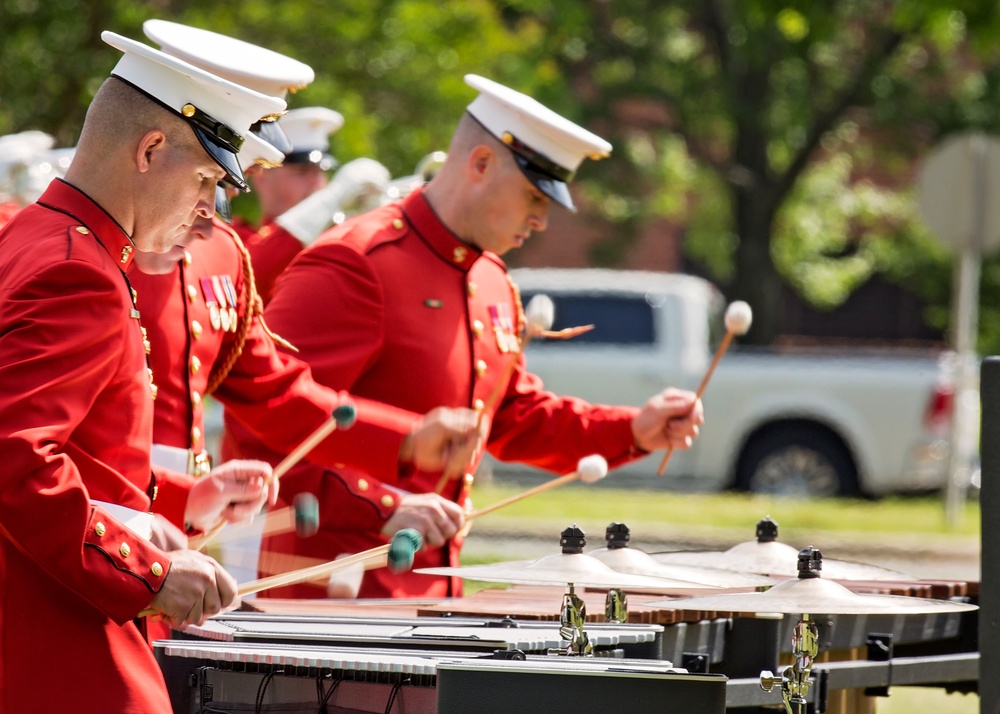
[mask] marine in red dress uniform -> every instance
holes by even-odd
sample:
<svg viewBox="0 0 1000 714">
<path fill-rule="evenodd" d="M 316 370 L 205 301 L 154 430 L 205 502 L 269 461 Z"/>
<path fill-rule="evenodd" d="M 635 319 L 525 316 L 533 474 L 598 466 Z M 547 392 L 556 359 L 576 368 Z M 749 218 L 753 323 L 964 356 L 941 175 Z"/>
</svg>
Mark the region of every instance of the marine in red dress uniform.
<svg viewBox="0 0 1000 714">
<path fill-rule="evenodd" d="M 229 604 L 235 594 L 218 565 L 203 555 L 186 552 L 169 554 L 150 543 L 150 507 L 156 493 L 149 458 L 153 406 L 151 382 L 134 295 L 126 277 L 136 248 L 165 249 L 188 216 L 204 213 L 205 187 L 224 177 L 242 182 L 231 138 L 248 129 L 253 117 L 281 110 L 283 103 L 247 92 L 130 40 L 105 31 L 101 38 L 125 53 L 92 102 L 77 154 L 78 164 L 0 230 L 0 452 L 4 460 L 0 486 L 0 712 L 96 711 L 107 712 L 170 712 L 171 707 L 160 671 L 133 617 L 151 605 L 177 621 L 197 621 Z M 216 118 L 211 126 L 195 124 L 207 107 Z"/>
<path fill-rule="evenodd" d="M 79 191 L 57 179 L 36 204 L 23 209 L 0 234 L 0 385 L 0 451 L 5 457 L 0 476 L 0 706 L 0 711 L 59 711 L 83 701 L 93 711 L 169 711 L 165 688 L 150 650 L 132 618 L 150 603 L 170 570 L 170 556 L 127 529 L 94 499 L 149 512 L 153 487 L 148 454 L 153 408 L 140 328 L 125 274 L 131 260 L 132 242 L 111 217 Z"/>
<path fill-rule="evenodd" d="M 585 156 L 609 151 L 608 143 L 537 105 L 537 116 L 531 99 L 483 79 L 471 79 L 482 93 L 460 125 L 444 166 L 425 189 L 333 228 L 299 255 L 282 276 L 266 312 L 268 323 L 294 343 L 320 383 L 418 412 L 440 405 L 490 409 L 489 451 L 500 460 L 525 462 L 557 473 L 571 472 L 584 455 L 601 454 L 612 467 L 643 454 L 636 441 L 655 449 L 674 441 L 683 445 L 696 434 L 702 411 L 695 395 L 672 392 L 654 396 L 644 407 L 600 406 L 547 392 L 538 378 L 527 371 L 518 347 L 523 321 L 518 295 L 496 250 L 507 251 L 534 230 L 543 230 L 549 197 L 572 207 L 565 181 Z M 263 549 L 319 557 L 362 551 L 385 541 L 384 529 L 407 494 L 432 494 L 440 477 L 434 473 L 359 472 L 344 468 L 329 472 L 305 464 L 282 483 L 285 498 L 298 489 L 319 493 L 322 505 L 343 515 L 322 524 L 317 535 L 305 541 L 278 536 L 265 539 Z M 359 592 L 362 597 L 439 597 L 461 593 L 458 580 L 410 573 L 396 575 L 384 569 L 367 572 Z M 481 126 L 492 112 L 538 146 L 555 151 L 562 167 L 523 146 L 517 155 Z M 424 548 L 415 558 L 414 568 L 458 564 L 461 537 L 454 537 L 443 547 Z M 460 504 L 466 500 L 472 480 L 449 481 L 444 495 Z M 306 584 L 273 591 L 274 596 L 317 597 L 323 592 Z M 248 453 L 274 461 L 280 456 L 254 446 L 252 437 L 233 429 Z M 488 404 L 495 387 L 502 396 L 495 405 Z M 445 224 L 441 210 L 446 208 L 454 223 Z M 509 381 L 507 368 L 513 359 L 517 364 Z M 494 94 L 517 95 L 502 103 Z"/>
<path fill-rule="evenodd" d="M 210 227 L 197 222 L 189 233 L 189 253 L 165 262 L 143 254 L 139 267 L 153 274 L 135 276 L 140 305 L 157 316 L 147 331 L 158 388 L 154 434 L 154 461 L 181 456 L 182 467 L 204 448 L 204 396 L 210 393 L 226 406 L 227 418 L 238 421 L 271 448 L 288 453 L 330 418 L 332 409 L 347 396 L 315 384 L 305 363 L 275 351 L 274 341 L 259 318 L 260 302 L 249 260 L 237 235 L 218 220 Z M 474 417 L 468 410 L 423 416 L 363 399 L 353 399 L 358 417 L 349 432 L 337 430 L 309 453 L 307 457 L 327 466 L 345 464 L 371 471 L 396 470 L 400 461 L 439 464 L 447 458 L 449 470 L 459 470 L 477 445 Z M 338 113 L 323 108 L 304 108 L 287 113 L 276 122 L 255 124 L 239 155 L 241 166 L 272 167 L 283 159 L 293 165 L 254 174 L 258 184 L 279 187 L 276 193 L 294 205 L 321 185 L 333 159 L 326 152 L 328 135 L 344 121 Z M 160 20 L 148 20 L 142 30 L 165 51 L 220 76 L 269 95 L 284 96 L 288 90 L 310 83 L 313 71 L 296 60 L 250 44 L 218 36 L 212 32 Z M 368 175 L 363 169 L 350 172 L 321 197 L 323 204 L 355 189 L 357 173 Z M 173 484 L 162 497 L 176 522 L 184 506 L 185 484 Z M 301 206 L 297 226 L 309 225 L 318 234 L 331 220 Z M 223 458 L 239 458 L 239 453 L 224 451 Z M 278 571 L 288 570 L 288 562 L 276 565 Z M 338 513 L 321 513 L 320 517 L 336 518 Z M 263 176 L 282 171 L 273 181 Z M 292 145 L 279 131 L 288 130 Z M 271 200 L 267 206 L 285 205 Z M 379 176 L 388 173 L 379 165 Z"/>
<path fill-rule="evenodd" d="M 520 306 L 502 261 L 496 255 L 480 252 L 463 243 L 439 222 L 419 190 L 402 201 L 361 216 L 330 232 L 308 250 L 288 269 L 266 314 L 285 331 L 320 383 L 416 412 L 441 405 L 481 408 L 513 357 Z M 583 455 L 602 453 L 612 467 L 636 456 L 630 424 L 638 410 L 630 407 L 598 407 L 546 392 L 518 357 L 518 366 L 493 415 L 489 449 L 497 458 L 527 462 L 556 472 L 571 472 Z M 398 503 L 394 485 L 414 494 L 434 491 L 440 474 L 418 471 L 399 477 L 395 470 L 324 470 L 304 464 L 283 479 L 283 498 L 305 489 L 321 495 L 321 509 L 338 513 L 337 519 L 325 519 L 318 534 L 305 541 L 279 536 L 265 539 L 262 550 L 320 557 L 361 551 L 385 542 L 378 534 Z M 360 597 L 440 597 L 457 593 L 443 578 L 412 574 L 403 578 L 384 569 L 367 572 Z M 454 537 L 446 549 L 425 549 L 416 556 L 414 568 L 456 564 L 462 540 Z M 274 591 L 274 596 L 319 597 L 321 590 L 309 584 Z M 471 483 L 450 481 L 447 497 L 462 503 Z M 244 447 L 244 454 L 276 459 L 279 455 Z M 326 310 L 309 310 L 308 304 L 335 306 Z"/>
<path fill-rule="evenodd" d="M 247 308 L 248 280 L 239 240 L 226 225 L 214 218 L 210 239 L 193 241 L 171 273 L 153 276 L 136 270 L 131 277 L 140 310 L 155 317 L 145 322 L 157 392 L 154 423 L 154 443 L 197 453 L 205 449 L 204 396 L 210 393 L 226 406 L 228 412 L 277 450 L 290 451 L 330 417 L 332 409 L 348 396 L 316 385 L 305 363 L 287 354 L 279 354 L 257 313 Z M 357 399 L 358 419 L 349 431 L 336 431 L 312 451 L 309 457 L 323 463 L 351 463 L 363 469 L 382 470 L 395 469 L 401 444 L 419 417 L 405 410 Z M 176 523 L 183 522 L 183 492 L 166 493 L 161 488 L 161 500 L 172 504 L 159 510 Z"/>
</svg>

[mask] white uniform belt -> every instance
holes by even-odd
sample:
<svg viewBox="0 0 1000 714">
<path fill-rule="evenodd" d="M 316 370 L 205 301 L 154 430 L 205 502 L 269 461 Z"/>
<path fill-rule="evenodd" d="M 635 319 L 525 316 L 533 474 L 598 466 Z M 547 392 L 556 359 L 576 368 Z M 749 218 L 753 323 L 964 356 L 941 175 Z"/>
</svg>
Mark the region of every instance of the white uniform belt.
<svg viewBox="0 0 1000 714">
<path fill-rule="evenodd" d="M 146 512 L 142 512 L 116 504 L 97 500 L 91 500 L 92 505 L 100 506 L 138 536 L 148 541 L 151 537 L 153 514 Z"/>
<path fill-rule="evenodd" d="M 200 477 L 205 475 L 210 471 L 211 465 L 208 453 L 204 451 L 196 452 L 190 449 L 185 449 L 159 444 L 152 444 L 151 457 L 152 464 L 178 472 Z"/>
</svg>

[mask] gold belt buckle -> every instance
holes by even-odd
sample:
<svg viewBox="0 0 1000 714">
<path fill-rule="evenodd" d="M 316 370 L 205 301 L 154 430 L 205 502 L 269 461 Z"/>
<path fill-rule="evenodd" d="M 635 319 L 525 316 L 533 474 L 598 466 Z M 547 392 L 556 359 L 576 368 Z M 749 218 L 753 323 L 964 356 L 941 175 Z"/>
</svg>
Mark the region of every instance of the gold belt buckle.
<svg viewBox="0 0 1000 714">
<path fill-rule="evenodd" d="M 211 470 L 211 457 L 206 450 L 196 453 L 189 449 L 188 468 L 189 474 L 199 478 L 206 476 Z"/>
</svg>

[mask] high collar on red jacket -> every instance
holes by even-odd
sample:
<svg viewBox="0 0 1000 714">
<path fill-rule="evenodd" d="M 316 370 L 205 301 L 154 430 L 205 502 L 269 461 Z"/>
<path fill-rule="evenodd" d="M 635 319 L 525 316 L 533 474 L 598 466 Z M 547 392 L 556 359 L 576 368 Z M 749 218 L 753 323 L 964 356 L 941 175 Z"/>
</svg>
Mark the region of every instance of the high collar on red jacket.
<svg viewBox="0 0 1000 714">
<path fill-rule="evenodd" d="M 424 242 L 447 263 L 467 273 L 483 253 L 477 248 L 460 240 L 440 219 L 426 199 L 422 190 L 415 190 L 402 199 L 402 210 L 411 226 Z"/>
<path fill-rule="evenodd" d="M 124 272 L 131 264 L 135 249 L 133 241 L 116 220 L 81 190 L 61 179 L 54 179 L 36 203 L 72 217 L 89 229 L 98 241 Z"/>
</svg>

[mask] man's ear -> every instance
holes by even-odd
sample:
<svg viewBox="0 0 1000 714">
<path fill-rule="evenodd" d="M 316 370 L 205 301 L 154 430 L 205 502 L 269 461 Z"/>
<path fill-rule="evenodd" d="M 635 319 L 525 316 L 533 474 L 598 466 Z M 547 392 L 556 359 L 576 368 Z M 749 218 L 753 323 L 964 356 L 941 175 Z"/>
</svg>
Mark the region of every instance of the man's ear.
<svg viewBox="0 0 1000 714">
<path fill-rule="evenodd" d="M 492 148 L 486 145 L 478 145 L 471 150 L 468 156 L 467 167 L 470 181 L 476 182 L 480 181 L 484 178 L 495 168 L 496 162 L 496 156 Z"/>
<path fill-rule="evenodd" d="M 142 173 L 148 172 L 152 167 L 153 163 L 159 158 L 159 154 L 165 150 L 167 139 L 163 131 L 158 129 L 153 129 L 144 134 L 137 145 L 136 152 L 136 161 L 138 170 Z"/>
</svg>

